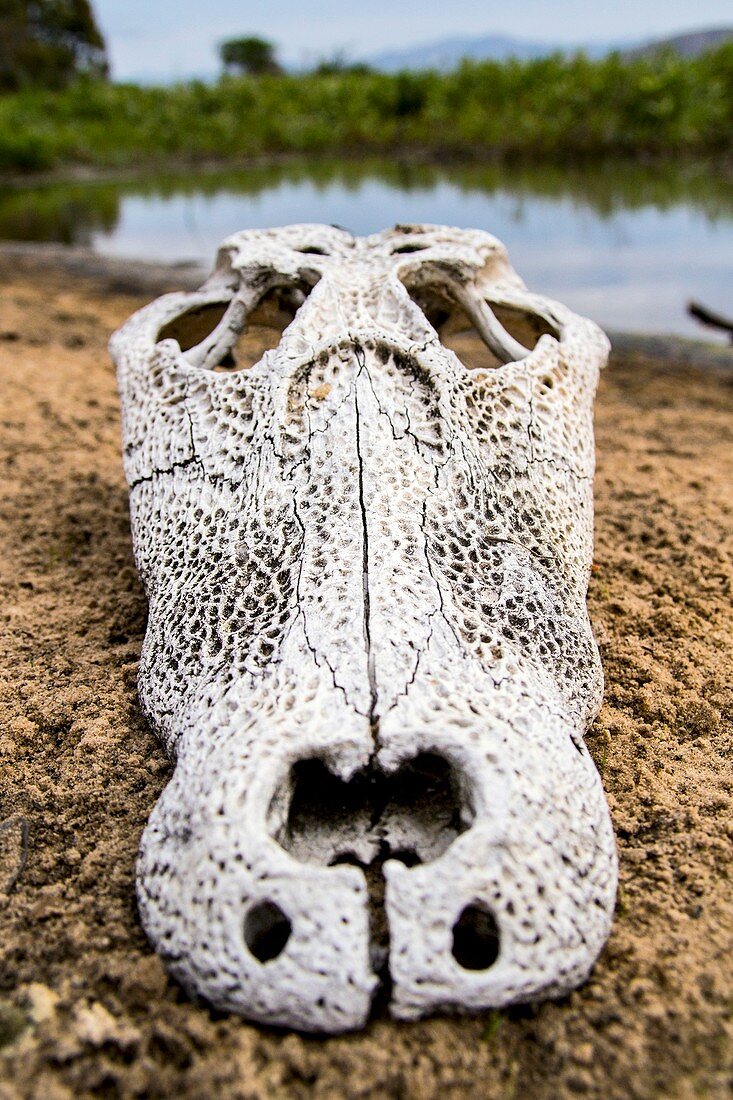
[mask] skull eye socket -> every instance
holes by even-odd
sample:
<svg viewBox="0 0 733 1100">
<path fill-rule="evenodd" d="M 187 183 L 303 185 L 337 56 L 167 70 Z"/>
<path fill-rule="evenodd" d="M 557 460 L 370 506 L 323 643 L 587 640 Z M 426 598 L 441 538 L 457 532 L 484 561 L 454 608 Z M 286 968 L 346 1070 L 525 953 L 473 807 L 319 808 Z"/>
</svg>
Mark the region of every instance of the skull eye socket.
<svg viewBox="0 0 733 1100">
<path fill-rule="evenodd" d="M 550 335 L 559 340 L 560 336 L 559 328 L 550 323 L 548 319 L 530 310 L 488 301 L 489 306 L 497 319 L 505 330 L 517 341 L 532 351 L 542 335 Z"/>
<path fill-rule="evenodd" d="M 248 315 L 243 329 L 232 346 L 218 365 L 213 368 L 217 372 L 230 372 L 248 369 L 261 360 L 266 351 L 275 349 L 279 345 L 283 332 L 291 324 L 310 291 L 310 286 L 305 293 L 300 287 L 285 287 L 272 290 L 262 298 Z"/>
<path fill-rule="evenodd" d="M 433 306 L 429 313 L 425 311 L 429 321 L 436 330 L 443 345 L 455 353 L 463 365 L 470 370 L 492 370 L 501 367 L 504 361 L 485 342 L 469 317 L 460 307 L 447 302 L 443 308 Z"/>
<path fill-rule="evenodd" d="M 229 303 L 222 301 L 193 307 L 184 313 L 175 318 L 160 329 L 157 340 L 173 339 L 178 342 L 182 352 L 187 351 L 199 344 L 214 331 L 223 318 Z"/>
<path fill-rule="evenodd" d="M 239 299 L 196 305 L 174 318 L 160 329 L 156 340 L 175 339 L 191 364 L 219 373 L 229 373 L 248 369 L 260 361 L 265 353 L 279 345 L 284 330 L 290 325 L 315 284 L 303 282 L 274 287 L 257 299 L 249 310 Z"/>
<path fill-rule="evenodd" d="M 443 345 L 455 353 L 465 367 L 470 370 L 494 370 L 508 362 L 523 358 L 533 350 L 541 336 L 547 334 L 559 339 L 559 331 L 548 319 L 530 310 L 498 303 L 480 297 L 475 300 L 463 291 L 454 299 L 446 287 L 419 284 L 406 287 L 412 299 L 438 334 Z"/>
</svg>

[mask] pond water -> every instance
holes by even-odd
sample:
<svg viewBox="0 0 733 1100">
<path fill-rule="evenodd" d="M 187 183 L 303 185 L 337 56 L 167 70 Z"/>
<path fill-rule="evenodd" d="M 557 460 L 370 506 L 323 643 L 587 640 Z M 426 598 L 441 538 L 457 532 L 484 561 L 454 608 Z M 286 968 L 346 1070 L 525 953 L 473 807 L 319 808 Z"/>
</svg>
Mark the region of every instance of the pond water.
<svg viewBox="0 0 733 1100">
<path fill-rule="evenodd" d="M 0 192 L 0 238 L 87 244 L 104 254 L 159 261 L 212 260 L 218 241 L 236 230 L 304 221 L 335 223 L 362 235 L 399 222 L 430 222 L 484 228 L 504 240 L 516 268 L 531 288 L 562 300 L 610 329 L 711 336 L 686 315 L 686 302 L 692 298 L 729 315 L 733 312 L 733 187 L 729 178 L 703 166 L 656 169 L 610 163 L 594 169 L 511 169 L 482 166 L 444 167 L 377 162 L 321 162 L 127 180 L 4 186 Z"/>
</svg>

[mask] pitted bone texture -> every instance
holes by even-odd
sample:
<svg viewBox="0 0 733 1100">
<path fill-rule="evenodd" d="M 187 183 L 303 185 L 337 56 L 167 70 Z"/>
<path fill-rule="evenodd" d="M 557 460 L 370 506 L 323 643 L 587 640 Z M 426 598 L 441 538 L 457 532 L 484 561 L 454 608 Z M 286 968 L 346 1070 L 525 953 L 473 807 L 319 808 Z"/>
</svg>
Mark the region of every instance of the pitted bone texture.
<svg viewBox="0 0 733 1100">
<path fill-rule="evenodd" d="M 592 551 L 593 397 L 608 343 L 598 327 L 524 288 L 499 241 L 484 232 L 407 225 L 364 239 L 330 227 L 305 225 L 237 234 L 223 243 L 214 272 L 199 292 L 167 295 L 132 317 L 111 341 L 119 375 L 135 554 L 151 605 L 138 682 L 143 708 L 175 760 L 175 771 L 144 832 L 138 867 L 138 897 L 144 928 L 172 971 L 191 992 L 259 1021 L 317 1031 L 356 1029 L 367 1020 L 379 986 L 395 1017 L 414 1018 L 440 1009 L 471 1010 L 564 994 L 585 979 L 609 932 L 616 885 L 615 846 L 601 784 L 582 739 L 602 700 L 602 675 L 585 605 Z"/>
</svg>

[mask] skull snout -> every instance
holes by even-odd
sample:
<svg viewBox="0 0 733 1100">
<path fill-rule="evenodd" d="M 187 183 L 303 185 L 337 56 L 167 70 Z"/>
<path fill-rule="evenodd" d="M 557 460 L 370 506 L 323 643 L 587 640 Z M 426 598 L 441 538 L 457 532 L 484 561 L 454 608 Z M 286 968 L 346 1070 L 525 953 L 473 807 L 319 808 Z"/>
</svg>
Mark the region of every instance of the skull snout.
<svg viewBox="0 0 733 1100">
<path fill-rule="evenodd" d="M 551 697 L 542 707 L 519 700 L 516 692 L 514 714 L 498 694 L 471 698 L 476 714 L 474 726 L 452 725 L 450 711 L 444 714 L 442 745 L 459 775 L 468 777 L 472 815 L 470 824 L 434 862 L 408 868 L 394 861 L 385 864 L 385 908 L 390 930 L 391 1013 L 399 1018 L 414 1018 L 451 1006 L 470 1011 L 562 995 L 587 977 L 610 930 L 616 887 L 616 855 L 611 823 L 597 771 L 586 749 L 577 747 L 574 724 Z M 402 753 L 408 741 L 420 743 L 421 730 L 386 721 L 384 734 L 392 733 L 392 751 Z"/>
<path fill-rule="evenodd" d="M 510 827 L 501 838 L 489 816 L 479 816 L 471 829 L 434 864 L 408 869 L 394 862 L 386 865 L 386 904 L 391 936 L 390 966 L 393 986 L 392 1015 L 412 1019 L 448 1006 L 477 1010 L 564 994 L 588 976 L 608 933 L 615 891 L 615 859 L 610 828 L 606 820 L 589 821 L 585 835 L 572 835 L 551 819 L 536 822 L 534 830 Z M 590 866 L 577 859 L 579 844 L 596 852 Z M 542 833 L 552 833 L 553 848 L 548 845 Z"/>
<path fill-rule="evenodd" d="M 343 1031 L 359 1026 L 367 1018 L 377 980 L 370 966 L 367 893 L 363 874 L 354 866 L 324 867 L 297 861 L 268 834 L 265 811 L 254 782 L 243 798 L 240 783 L 248 768 L 229 773 L 233 784 L 216 780 L 217 808 L 212 816 L 199 768 L 198 798 L 191 789 L 189 763 L 183 754 L 173 778 L 155 807 L 143 836 L 138 867 L 138 897 L 141 917 L 147 933 L 157 941 L 169 968 L 188 990 L 223 1008 L 243 1012 L 260 1021 L 314 1031 Z"/>
<path fill-rule="evenodd" d="M 462 803 L 457 780 L 445 758 L 425 752 L 388 775 L 367 760 L 355 773 L 338 775 L 338 753 L 292 761 L 268 759 L 264 752 L 244 762 L 232 759 L 209 762 L 209 775 L 216 788 L 216 800 L 203 778 L 201 761 L 187 755 L 184 744 L 174 776 L 154 810 L 142 840 L 138 871 L 138 896 L 143 925 L 160 946 L 170 970 L 188 988 L 215 1003 L 260 1019 L 314 1031 L 344 1031 L 364 1024 L 380 985 L 389 991 L 389 930 L 384 913 L 384 867 L 392 863 L 419 866 L 438 858 L 470 824 L 469 811 Z"/>
<path fill-rule="evenodd" d="M 316 755 L 292 761 L 253 759 L 245 769 L 231 760 L 219 769 L 216 802 L 207 795 L 197 766 L 198 806 L 185 752 L 144 833 L 139 868 L 140 911 L 147 931 L 162 945 L 171 971 L 188 987 L 215 1003 L 257 1018 L 312 1031 L 342 1031 L 361 1026 L 376 1006 L 388 1003 L 393 1015 L 410 1019 L 452 1004 L 477 1009 L 563 992 L 590 971 L 606 931 L 583 919 L 587 906 L 607 907 L 614 887 L 612 838 L 606 819 L 588 820 L 587 829 L 598 856 L 595 866 L 577 866 L 576 852 L 589 849 L 589 838 L 554 814 L 552 806 L 522 807 L 522 783 L 503 804 L 496 801 L 496 761 L 465 758 L 461 766 L 441 752 L 424 750 L 382 768 L 378 754 L 339 776 L 334 756 Z M 567 759 L 549 764 L 548 793 L 565 769 L 587 766 L 567 737 Z M 219 805 L 212 818 L 205 806 Z"/>
</svg>

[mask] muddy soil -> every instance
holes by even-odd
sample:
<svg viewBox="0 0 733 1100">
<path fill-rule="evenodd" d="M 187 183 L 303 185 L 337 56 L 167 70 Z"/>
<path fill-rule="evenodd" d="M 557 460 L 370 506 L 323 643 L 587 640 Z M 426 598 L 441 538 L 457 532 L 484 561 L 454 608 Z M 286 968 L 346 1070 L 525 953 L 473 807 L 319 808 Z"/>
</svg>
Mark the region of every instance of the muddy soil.
<svg viewBox="0 0 733 1100">
<path fill-rule="evenodd" d="M 259 1028 L 191 1002 L 166 975 L 140 929 L 134 902 L 134 859 L 144 822 L 170 774 L 170 766 L 140 714 L 134 681 L 147 612 L 131 555 L 126 492 L 119 456 L 119 416 L 113 371 L 105 350 L 108 333 L 151 294 L 130 282 L 0 258 L 0 614 L 3 620 L 0 701 L 0 1100 L 69 1100 L 82 1097 L 303 1098 L 398 1097 L 407 1100 L 490 1097 L 535 1099 L 728 1097 L 733 1086 L 733 841 L 731 531 L 733 523 L 733 375 L 624 351 L 603 376 L 597 407 L 597 544 L 589 601 L 607 675 L 606 703 L 588 739 L 608 793 L 619 845 L 621 884 L 613 935 L 588 984 L 562 1001 L 467 1018 L 437 1018 L 408 1026 L 380 1018 L 359 1035 L 320 1040 Z"/>
</svg>

